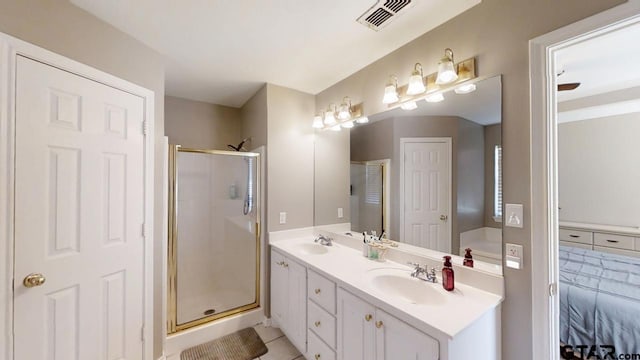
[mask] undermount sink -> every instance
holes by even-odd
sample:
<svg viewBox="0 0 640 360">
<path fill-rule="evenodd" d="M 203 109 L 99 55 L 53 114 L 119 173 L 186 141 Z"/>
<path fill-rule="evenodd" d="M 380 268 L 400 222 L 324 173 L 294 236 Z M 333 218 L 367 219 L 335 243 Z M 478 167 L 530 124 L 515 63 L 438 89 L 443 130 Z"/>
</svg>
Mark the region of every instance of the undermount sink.
<svg viewBox="0 0 640 360">
<path fill-rule="evenodd" d="M 296 248 L 301 254 L 308 255 L 313 255 L 326 254 L 328 251 L 327 246 L 317 244 L 305 243 L 303 244 L 298 244 L 297 243 Z"/>
<path fill-rule="evenodd" d="M 442 304 L 446 301 L 445 297 L 437 287 L 439 284 L 428 283 L 421 280 L 410 277 L 408 271 L 398 269 L 394 271 L 387 269 L 380 269 L 377 274 L 372 276 L 371 281 L 373 287 L 385 294 L 393 296 L 411 304 L 426 305 L 438 305 Z"/>
</svg>

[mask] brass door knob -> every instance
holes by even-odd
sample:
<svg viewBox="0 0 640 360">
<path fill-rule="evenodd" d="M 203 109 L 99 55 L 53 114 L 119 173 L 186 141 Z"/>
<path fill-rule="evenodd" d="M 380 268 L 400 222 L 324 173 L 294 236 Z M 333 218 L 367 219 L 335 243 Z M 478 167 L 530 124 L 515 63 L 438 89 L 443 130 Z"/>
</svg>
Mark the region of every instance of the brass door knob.
<svg viewBox="0 0 640 360">
<path fill-rule="evenodd" d="M 46 279 L 42 274 L 38 273 L 31 273 L 24 278 L 23 283 L 25 287 L 30 288 L 40 286 L 44 284 L 46 280 Z"/>
<path fill-rule="evenodd" d="M 319 321 L 317 321 L 314 323 L 315 327 L 319 327 L 321 324 L 321 322 Z"/>
<path fill-rule="evenodd" d="M 381 328 L 383 326 L 383 322 L 381 321 L 377 321 L 375 324 L 377 328 Z"/>
<path fill-rule="evenodd" d="M 441 215 L 440 218 L 441 221 L 446 221 L 448 220 L 448 216 L 446 215 Z"/>
<path fill-rule="evenodd" d="M 314 356 L 316 360 L 319 360 L 321 358 L 320 354 L 315 354 L 315 356 Z"/>
<path fill-rule="evenodd" d="M 315 288 L 315 294 L 320 294 L 321 293 L 321 289 L 317 288 L 316 290 Z"/>
<path fill-rule="evenodd" d="M 364 317 L 367 322 L 368 322 L 372 319 L 372 315 L 370 314 L 366 314 L 365 317 Z"/>
</svg>

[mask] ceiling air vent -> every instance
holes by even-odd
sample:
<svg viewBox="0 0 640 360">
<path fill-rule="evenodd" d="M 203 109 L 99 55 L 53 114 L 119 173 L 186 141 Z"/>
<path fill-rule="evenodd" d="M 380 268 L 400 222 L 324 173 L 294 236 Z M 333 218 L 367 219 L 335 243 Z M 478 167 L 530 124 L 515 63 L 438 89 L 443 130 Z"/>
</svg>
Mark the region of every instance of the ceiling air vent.
<svg viewBox="0 0 640 360">
<path fill-rule="evenodd" d="M 414 1 L 412 0 L 380 0 L 357 19 L 358 22 L 376 31 L 383 28 L 399 15 L 400 12 L 411 7 Z"/>
</svg>

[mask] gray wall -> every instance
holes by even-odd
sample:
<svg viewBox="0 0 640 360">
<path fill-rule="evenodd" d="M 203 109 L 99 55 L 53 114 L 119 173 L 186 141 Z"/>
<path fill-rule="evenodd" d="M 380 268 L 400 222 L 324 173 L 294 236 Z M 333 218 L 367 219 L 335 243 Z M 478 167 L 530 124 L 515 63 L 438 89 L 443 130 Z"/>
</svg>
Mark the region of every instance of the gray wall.
<svg viewBox="0 0 640 360">
<path fill-rule="evenodd" d="M 457 196 L 457 216 L 458 226 L 457 231 L 453 233 L 456 246 L 453 247 L 452 252 L 458 255 L 459 247 L 459 233 L 483 227 L 485 214 L 484 180 L 485 176 L 485 158 L 484 127 L 476 123 L 460 118 L 457 123 L 458 127 L 458 140 L 454 151 L 457 162 L 457 186 L 455 187 Z"/>
<path fill-rule="evenodd" d="M 355 104 L 363 102 L 367 116 L 387 110 L 380 100 L 389 74 L 398 74 L 400 84 L 406 84 L 414 63 L 418 61 L 422 63 L 425 74 L 437 71 L 437 63 L 446 47 L 452 48 L 458 60 L 476 56 L 478 73 L 482 76 L 503 74 L 503 126 L 504 196 L 505 202 L 524 204 L 524 228 L 505 228 L 503 237 L 506 242 L 524 245 L 524 266 L 522 270 L 505 269 L 506 299 L 503 304 L 502 329 L 503 359 L 530 359 L 532 351 L 532 305 L 530 257 L 532 244 L 529 207 L 531 203 L 530 154 L 531 120 L 529 110 L 529 94 L 528 41 L 536 37 L 624 2 L 624 0 L 585 1 L 581 0 L 547 1 L 515 0 L 485 0 L 476 6 L 330 87 L 317 95 L 316 101 L 319 106 L 338 101 L 347 93 Z"/>
<path fill-rule="evenodd" d="M 229 150 L 227 144 L 237 145 L 243 138 L 241 133 L 242 123 L 239 109 L 197 101 L 174 97 L 165 96 L 165 134 L 169 137 L 169 144 L 178 144 L 188 148 L 222 150 Z M 251 144 L 247 144 L 247 148 L 251 149 Z"/>
<path fill-rule="evenodd" d="M 267 85 L 265 85 L 255 93 L 243 106 L 240 111 L 242 126 L 242 138 L 252 138 L 251 145 L 250 143 L 251 149 L 267 145 Z"/>
<path fill-rule="evenodd" d="M 314 132 L 310 125 L 310 119 L 314 117 L 315 107 L 315 99 L 312 95 L 274 85 L 267 84 L 267 133 L 268 153 L 267 170 L 268 174 L 267 183 L 268 205 L 267 203 L 268 228 L 270 232 L 296 228 L 313 226 L 314 194 Z M 287 224 L 279 224 L 279 212 L 287 212 Z"/>
<path fill-rule="evenodd" d="M 121 78 L 154 91 L 155 95 L 155 113 L 156 165 L 154 177 L 156 206 L 154 212 L 155 228 L 154 265 L 154 316 L 155 320 L 154 337 L 154 353 L 156 358 L 162 354 L 162 311 L 161 302 L 164 295 L 160 289 L 164 281 L 162 277 L 162 245 L 164 241 L 161 236 L 163 231 L 162 222 L 165 215 L 162 210 L 162 190 L 161 185 L 165 176 L 162 170 L 162 159 L 164 154 L 160 146 L 164 133 L 164 61 L 162 56 L 131 37 L 64 0 L 28 0 L 22 1 L 2 0 L 0 11 L 0 31 Z"/>
<path fill-rule="evenodd" d="M 340 132 L 328 131 L 320 131 L 315 134 L 314 159 L 314 189 L 314 222 L 315 226 L 341 223 L 351 222 L 351 211 L 349 182 L 337 181 L 337 179 L 350 178 L 349 140 L 350 132 L 344 129 Z M 343 208 L 343 218 L 338 218 L 338 208 Z"/>
<path fill-rule="evenodd" d="M 568 221 L 586 223 L 636 227 L 640 225 L 640 187 L 640 143 L 637 138 L 640 133 L 640 113 L 629 114 L 558 124 L 558 191 L 560 211 L 559 215 L 560 221 Z"/>
</svg>

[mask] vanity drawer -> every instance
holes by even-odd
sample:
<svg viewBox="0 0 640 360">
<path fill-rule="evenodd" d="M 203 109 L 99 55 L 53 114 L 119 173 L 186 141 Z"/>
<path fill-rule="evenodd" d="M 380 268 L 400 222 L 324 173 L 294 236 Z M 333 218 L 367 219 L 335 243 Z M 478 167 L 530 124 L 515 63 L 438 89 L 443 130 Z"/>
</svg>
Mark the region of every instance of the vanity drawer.
<svg viewBox="0 0 640 360">
<path fill-rule="evenodd" d="M 336 360 L 336 353 L 329 347 L 320 340 L 313 332 L 308 332 L 308 346 L 307 359 L 312 360 Z"/>
<path fill-rule="evenodd" d="M 566 241 L 582 243 L 587 244 L 593 244 L 593 232 L 584 231 L 569 229 L 564 229 L 560 228 L 559 231 L 559 237 L 561 241 Z"/>
<path fill-rule="evenodd" d="M 578 248 L 592 250 L 592 245 L 590 244 L 579 243 L 575 242 L 567 241 L 562 241 L 561 239 L 560 244 L 561 246 L 565 246 Z"/>
<path fill-rule="evenodd" d="M 335 349 L 336 343 L 336 319 L 331 315 L 313 302 L 309 300 L 308 305 L 308 327 L 326 343 L 332 348 Z"/>
<path fill-rule="evenodd" d="M 634 250 L 634 246 L 635 238 L 630 236 L 619 235 L 600 233 L 594 233 L 594 244 L 600 246 L 607 247 L 611 247 L 628 250 Z"/>
<path fill-rule="evenodd" d="M 308 274 L 308 298 L 312 300 L 331 314 L 335 314 L 336 306 L 336 286 L 333 281 L 329 280 L 313 271 L 309 269 Z"/>
</svg>

